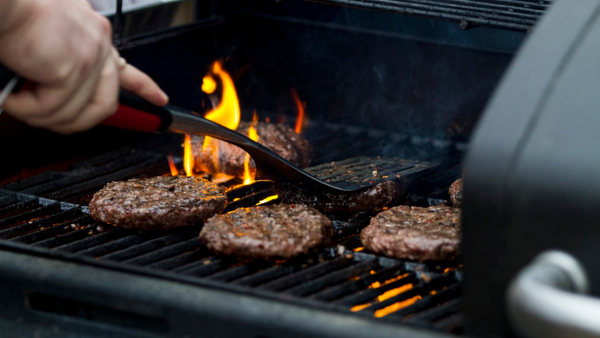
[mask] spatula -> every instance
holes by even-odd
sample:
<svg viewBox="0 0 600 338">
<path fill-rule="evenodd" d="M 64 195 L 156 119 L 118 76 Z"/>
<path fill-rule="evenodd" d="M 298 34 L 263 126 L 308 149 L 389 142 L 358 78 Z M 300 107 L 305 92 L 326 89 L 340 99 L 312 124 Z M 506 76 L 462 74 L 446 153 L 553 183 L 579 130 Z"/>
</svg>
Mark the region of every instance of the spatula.
<svg viewBox="0 0 600 338">
<path fill-rule="evenodd" d="M 366 186 L 349 188 L 326 182 L 317 178 L 287 161 L 266 147 L 235 131 L 208 120 L 197 114 L 173 105 L 168 105 L 164 107 L 158 107 L 131 93 L 121 90 L 119 97 L 119 105 L 116 113 L 101 124 L 130 130 L 146 132 L 167 132 L 185 134 L 203 135 L 226 141 L 239 147 L 249 153 L 256 165 L 257 171 L 256 178 L 262 180 L 286 181 L 291 182 L 310 182 L 331 189 L 348 192 L 364 189 Z M 10 78 L 14 83 L 16 76 L 0 64 L 0 74 L 6 83 Z M 19 89 L 18 85 L 15 90 Z"/>
<path fill-rule="evenodd" d="M 119 106 L 116 113 L 107 119 L 102 124 L 130 130 L 149 132 L 167 132 L 185 134 L 203 135 L 222 140 L 237 146 L 249 153 L 256 165 L 257 171 L 256 178 L 263 180 L 288 181 L 307 181 L 340 191 L 353 191 L 361 189 L 351 189 L 340 187 L 330 183 L 322 181 L 287 161 L 266 147 L 233 130 L 226 128 L 199 115 L 170 104 L 164 107 L 158 107 L 126 91 L 121 91 L 119 98 Z"/>
</svg>

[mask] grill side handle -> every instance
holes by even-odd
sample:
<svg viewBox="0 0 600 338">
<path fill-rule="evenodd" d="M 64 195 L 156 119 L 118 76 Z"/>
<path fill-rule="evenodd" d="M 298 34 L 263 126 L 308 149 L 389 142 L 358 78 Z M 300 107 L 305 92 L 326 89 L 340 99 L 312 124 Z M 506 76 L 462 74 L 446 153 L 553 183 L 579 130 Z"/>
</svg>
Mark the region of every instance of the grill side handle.
<svg viewBox="0 0 600 338">
<path fill-rule="evenodd" d="M 600 299 L 582 295 L 588 292 L 588 280 L 587 275 L 581 264 L 572 256 L 560 251 L 548 251 L 541 254 L 531 263 L 522 269 L 510 284 L 507 293 L 507 310 L 509 320 L 514 330 L 525 337 L 531 338 L 536 337 L 556 338 L 571 337 L 600 337 Z"/>
</svg>

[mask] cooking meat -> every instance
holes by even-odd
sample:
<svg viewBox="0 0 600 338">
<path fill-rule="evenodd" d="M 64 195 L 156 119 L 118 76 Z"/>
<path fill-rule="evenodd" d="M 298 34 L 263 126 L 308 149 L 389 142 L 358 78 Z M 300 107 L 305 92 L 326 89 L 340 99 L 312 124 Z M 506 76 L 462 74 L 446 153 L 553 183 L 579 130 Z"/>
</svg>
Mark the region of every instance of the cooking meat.
<svg viewBox="0 0 600 338">
<path fill-rule="evenodd" d="M 192 136 L 192 150 L 194 155 L 195 165 L 195 170 L 209 173 L 222 172 L 226 174 L 243 178 L 244 172 L 244 163 L 246 152 L 240 148 L 229 143 L 214 139 L 203 150 L 204 136 Z M 310 147 L 308 142 L 303 136 L 296 133 L 293 129 L 286 125 L 282 124 L 273 124 L 259 121 L 255 128 L 259 137 L 258 142 L 270 149 L 288 161 L 302 168 L 310 165 Z M 236 131 L 247 136 L 251 123 L 247 122 L 241 122 Z M 214 163 L 213 158 L 213 151 L 218 145 L 218 163 Z M 251 172 L 255 172 L 256 168 L 254 163 L 251 159 L 249 168 Z"/>
<path fill-rule="evenodd" d="M 170 177 L 162 176 L 145 179 L 132 179 L 127 181 L 111 182 L 95 194 L 89 205 L 90 215 L 96 219 L 126 228 L 142 230 L 159 230 L 194 225 L 222 211 L 225 207 L 227 199 L 224 189 L 204 179 L 192 177 Z"/>
<path fill-rule="evenodd" d="M 449 191 L 450 198 L 453 206 L 458 208 L 462 207 L 463 183 L 463 179 L 461 178 L 457 180 L 450 186 Z"/>
<path fill-rule="evenodd" d="M 460 220 L 461 222 L 460 210 L 445 206 L 433 206 L 426 208 L 406 206 L 395 206 L 380 213 L 371 219 L 369 226 L 362 230 L 360 237 L 364 247 L 373 252 L 396 258 L 413 260 L 421 262 L 428 261 L 453 261 L 458 258 L 460 251 L 461 229 Z"/>
<path fill-rule="evenodd" d="M 377 211 L 398 201 L 405 193 L 401 185 L 396 181 L 390 180 L 365 189 L 354 192 L 341 192 L 332 190 L 328 190 L 308 184 L 297 185 L 288 183 L 273 184 L 272 189 L 284 203 L 299 204 L 303 204 L 317 209 L 323 212 L 362 212 Z"/>
<path fill-rule="evenodd" d="M 315 209 L 301 205 L 280 204 L 271 206 L 259 206 L 238 209 L 229 213 L 215 216 L 207 220 L 199 235 L 200 241 L 206 244 L 209 249 L 228 255 L 233 255 L 240 258 L 273 260 L 282 259 L 288 259 L 302 254 L 328 240 L 333 234 L 333 226 L 331 221 Z"/>
</svg>

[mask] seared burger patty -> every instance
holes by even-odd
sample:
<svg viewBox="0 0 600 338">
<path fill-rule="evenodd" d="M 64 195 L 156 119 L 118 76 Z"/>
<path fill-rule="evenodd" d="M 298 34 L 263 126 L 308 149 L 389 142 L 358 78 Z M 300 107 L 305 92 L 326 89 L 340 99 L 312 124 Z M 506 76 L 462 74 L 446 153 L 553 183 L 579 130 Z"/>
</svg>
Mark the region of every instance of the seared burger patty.
<svg viewBox="0 0 600 338">
<path fill-rule="evenodd" d="M 272 189 L 284 203 L 303 204 L 314 208 L 324 212 L 361 212 L 378 211 L 385 207 L 390 205 L 397 201 L 406 193 L 398 182 L 390 180 L 362 190 L 354 192 L 342 192 L 324 189 L 310 185 L 297 185 L 285 183 L 278 184 L 274 184 Z"/>
<path fill-rule="evenodd" d="M 457 180 L 450 186 L 449 191 L 450 198 L 453 206 L 457 208 L 458 208 L 462 207 L 463 189 L 463 179 L 461 178 Z"/>
<path fill-rule="evenodd" d="M 460 251 L 461 229 L 460 220 L 461 222 L 460 210 L 445 206 L 432 206 L 428 208 L 405 206 L 396 206 L 380 213 L 371 219 L 369 226 L 362 230 L 360 237 L 364 247 L 373 252 L 396 258 L 413 260 L 421 262 L 428 261 L 453 261 L 458 258 Z"/>
<path fill-rule="evenodd" d="M 225 207 L 227 200 L 224 188 L 218 186 L 204 179 L 192 177 L 170 177 L 162 176 L 145 179 L 133 179 L 126 181 L 108 183 L 104 188 L 95 194 L 89 205 L 90 215 L 96 219 L 131 229 L 146 230 L 159 230 L 194 225 L 222 211 Z"/>
<path fill-rule="evenodd" d="M 226 174 L 243 178 L 244 172 L 244 163 L 246 152 L 240 148 L 223 141 L 212 139 L 210 144 L 203 150 L 204 136 L 192 136 L 192 149 L 194 156 L 196 170 L 209 173 L 222 172 Z M 293 164 L 302 168 L 310 165 L 310 147 L 308 141 L 288 126 L 283 124 L 273 124 L 259 121 L 255 128 L 259 137 L 258 143 L 262 144 Z M 248 136 L 248 131 L 251 123 L 247 122 L 241 122 L 236 131 L 244 135 Z M 251 172 L 255 172 L 256 168 L 254 163 L 251 159 L 249 168 Z M 214 163 L 213 158 L 213 151 L 218 153 L 218 163 Z M 212 150 L 217 148 L 218 145 L 218 150 Z"/>
<path fill-rule="evenodd" d="M 302 254 L 328 240 L 333 234 L 332 221 L 314 209 L 301 205 L 280 204 L 271 206 L 259 206 L 238 209 L 229 213 L 215 216 L 207 220 L 198 237 L 210 249 L 228 255 L 233 255 L 240 258 L 273 260 L 280 259 L 288 259 Z"/>
</svg>

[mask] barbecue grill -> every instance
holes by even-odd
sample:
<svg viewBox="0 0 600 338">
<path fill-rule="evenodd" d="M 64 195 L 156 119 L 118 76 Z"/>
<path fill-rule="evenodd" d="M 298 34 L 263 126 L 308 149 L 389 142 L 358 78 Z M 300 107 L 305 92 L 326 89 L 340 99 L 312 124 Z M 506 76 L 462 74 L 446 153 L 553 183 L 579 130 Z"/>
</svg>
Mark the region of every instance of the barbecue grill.
<svg viewBox="0 0 600 338">
<path fill-rule="evenodd" d="M 123 56 L 157 80 L 178 106 L 197 111 L 209 100 L 199 89 L 207 65 L 221 58 L 234 78 L 242 107 L 242 120 L 250 120 L 254 110 L 261 118 L 293 125 L 296 121 L 289 89 L 294 88 L 306 102 L 310 120 L 303 133 L 313 146 L 313 166 L 306 170 L 318 176 L 354 184 L 373 179 L 372 170 L 401 181 L 407 194 L 397 203 L 424 206 L 448 203 L 447 187 L 463 173 L 462 163 L 466 153 L 464 260 L 451 264 L 418 263 L 379 256 L 362 249 L 358 234 L 374 214 L 341 212 L 329 214 L 336 232 L 331 242 L 319 250 L 286 262 L 243 261 L 209 252 L 197 239 L 199 227 L 140 234 L 91 219 L 86 208 L 93 194 L 110 181 L 170 174 L 167 158 L 173 153 L 175 165 L 182 167 L 180 135 L 146 135 L 103 127 L 78 135 L 63 137 L 30 131 L 46 152 L 60 154 L 61 163 L 47 155 L 33 164 L 46 169 L 23 171 L 0 187 L 0 294 L 4 306 L 0 312 L 0 330 L 8 336 L 231 337 L 439 337 L 453 335 L 514 336 L 505 308 L 505 292 L 518 271 L 545 249 L 560 248 L 585 259 L 585 269 L 592 267 L 593 240 L 534 240 L 543 229 L 533 218 L 543 216 L 545 226 L 557 232 L 563 219 L 546 181 L 540 178 L 526 195 L 518 195 L 519 188 L 532 181 L 526 169 L 513 181 L 502 180 L 517 163 L 538 168 L 535 151 L 525 148 L 529 136 L 544 147 L 545 132 L 556 133 L 555 124 L 534 130 L 541 110 L 554 107 L 551 103 L 531 112 L 547 98 L 549 79 L 538 74 L 557 75 L 586 40 L 577 36 L 594 25 L 597 1 L 585 1 L 576 9 L 558 1 L 539 26 L 533 26 L 550 5 L 549 1 L 346 1 L 284 1 L 275 3 L 247 1 L 197 2 L 196 20 L 191 24 L 130 37 L 122 31 L 124 16 L 117 11 L 115 39 Z M 268 181 L 242 186 L 234 179 L 228 185 L 228 211 L 261 203 L 276 203 Z M 469 144 L 472 130 L 529 30 L 533 35 L 505 76 Z M 581 272 L 555 254 L 538 261 L 560 271 Z M 597 200 L 597 191 L 587 190 L 567 207 L 591 206 Z M 520 217 L 503 217 L 510 206 L 517 210 L 532 205 L 539 211 Z M 539 316 L 513 300 L 508 306 L 535 322 Z M 546 163 L 546 168 L 578 161 L 565 155 Z M 522 151 L 534 151 L 521 162 L 507 159 Z M 596 134 L 589 131 L 581 136 L 591 145 Z M 590 108 L 584 121 L 598 122 Z M 533 265 L 518 281 L 529 281 L 527 272 L 540 270 Z M 590 93 L 597 89 L 588 72 Z M 565 136 L 575 130 L 563 122 Z M 563 95 L 564 108 L 574 102 Z M 110 140 L 106 145 L 94 145 L 98 139 Z M 526 288 L 516 282 L 515 295 Z M 559 288 L 570 283 L 554 278 Z M 587 209 L 589 220 L 598 212 Z M 587 168 L 600 166 L 590 160 Z"/>
</svg>

